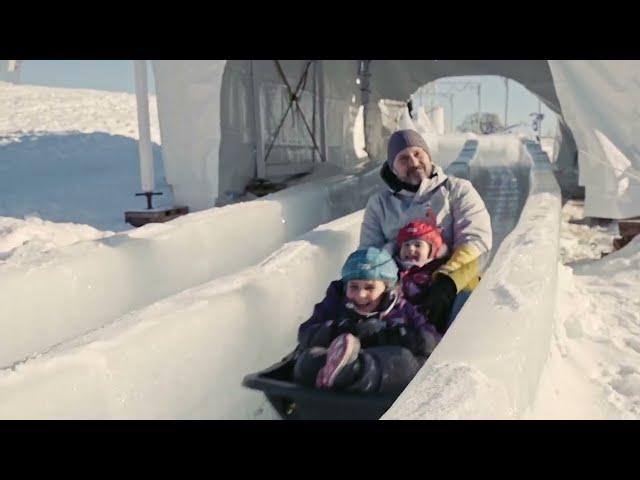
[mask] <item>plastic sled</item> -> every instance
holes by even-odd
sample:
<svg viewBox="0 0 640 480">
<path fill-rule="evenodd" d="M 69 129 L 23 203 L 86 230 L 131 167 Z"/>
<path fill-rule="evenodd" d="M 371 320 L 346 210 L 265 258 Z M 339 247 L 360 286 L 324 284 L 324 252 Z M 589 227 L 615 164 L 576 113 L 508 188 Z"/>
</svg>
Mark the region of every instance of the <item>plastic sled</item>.
<svg viewBox="0 0 640 480">
<path fill-rule="evenodd" d="M 279 362 L 266 369 L 244 377 L 242 384 L 246 387 L 263 392 L 271 404 L 282 418 L 286 420 L 377 420 L 389 409 L 401 392 L 383 393 L 356 393 L 314 389 L 293 383 L 292 378 L 296 352 L 294 351 Z"/>
</svg>

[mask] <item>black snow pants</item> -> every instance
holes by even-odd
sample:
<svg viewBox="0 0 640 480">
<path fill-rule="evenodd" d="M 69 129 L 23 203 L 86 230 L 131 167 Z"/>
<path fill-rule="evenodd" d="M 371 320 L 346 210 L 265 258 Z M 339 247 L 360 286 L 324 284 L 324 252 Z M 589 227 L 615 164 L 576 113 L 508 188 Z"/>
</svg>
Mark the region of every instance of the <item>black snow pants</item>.
<svg viewBox="0 0 640 480">
<path fill-rule="evenodd" d="M 425 359 L 413 355 L 410 350 L 399 346 L 377 346 L 360 350 L 357 360 L 345 366 L 336 378 L 333 389 L 352 392 L 373 393 L 397 392 L 403 390 L 413 378 L 423 364 Z M 315 387 L 316 376 L 325 363 L 327 349 L 320 347 L 314 347 L 302 351 L 298 357 L 294 369 L 294 381 L 299 384 L 311 387 Z"/>
</svg>

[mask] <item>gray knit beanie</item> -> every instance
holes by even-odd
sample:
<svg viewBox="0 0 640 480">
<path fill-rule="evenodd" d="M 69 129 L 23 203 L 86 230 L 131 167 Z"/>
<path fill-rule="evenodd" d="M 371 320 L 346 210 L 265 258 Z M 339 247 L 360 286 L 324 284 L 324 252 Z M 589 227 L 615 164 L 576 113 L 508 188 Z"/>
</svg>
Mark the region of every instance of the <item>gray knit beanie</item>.
<svg viewBox="0 0 640 480">
<path fill-rule="evenodd" d="M 410 129 L 395 131 L 390 138 L 388 144 L 388 150 L 387 161 L 390 167 L 393 169 L 393 163 L 396 156 L 399 152 L 408 147 L 421 147 L 429 156 L 431 159 L 431 152 L 426 142 L 420 134 L 414 130 Z"/>
</svg>

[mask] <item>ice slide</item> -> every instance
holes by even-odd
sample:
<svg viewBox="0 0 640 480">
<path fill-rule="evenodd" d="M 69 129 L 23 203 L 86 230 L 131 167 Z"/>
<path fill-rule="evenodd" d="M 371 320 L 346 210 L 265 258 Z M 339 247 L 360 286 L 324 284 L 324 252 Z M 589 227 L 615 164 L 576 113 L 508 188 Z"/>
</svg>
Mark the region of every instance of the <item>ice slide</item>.
<svg viewBox="0 0 640 480">
<path fill-rule="evenodd" d="M 54 347 L 50 337 L 41 341 L 50 348 L 44 353 L 0 371 L 0 418 L 270 418 L 275 416 L 260 394 L 240 387 L 241 376 L 272 363 L 293 347 L 297 325 L 302 322 L 322 295 L 329 281 L 335 278 L 346 255 L 356 247 L 362 213 L 360 210 L 315 228 L 285 244 L 261 263 L 231 272 L 210 275 L 214 278 L 179 287 L 175 295 L 154 291 L 148 306 L 128 308 L 120 318 L 107 318 L 76 330 L 91 331 L 84 336 L 72 331 Z M 532 282 L 553 252 L 537 260 L 537 267 L 518 271 L 516 285 L 494 285 L 510 275 L 510 265 L 521 266 L 523 252 L 538 246 L 536 223 L 557 242 L 557 226 L 547 224 L 553 221 L 553 200 L 553 185 L 542 185 L 537 178 L 550 173 L 545 155 L 514 137 L 488 137 L 479 139 L 478 150 L 470 141 L 447 170 L 472 179 L 485 199 L 494 219 L 496 257 L 482 284 L 489 283 L 498 290 L 501 301 L 515 295 L 506 307 L 514 320 L 525 302 L 517 303 L 517 282 Z M 422 404 L 412 410 L 413 393 L 428 390 L 431 379 L 421 374 L 437 365 L 437 381 L 447 381 L 448 375 L 461 381 L 486 380 L 481 386 L 496 386 L 502 379 L 477 359 L 493 358 L 496 349 L 485 342 L 470 350 L 479 357 L 457 358 L 453 368 L 443 368 L 435 361 L 442 357 L 447 367 L 447 356 L 467 345 L 464 328 L 505 305 L 491 303 L 496 293 L 485 288 L 476 292 L 435 354 L 387 415 L 438 416 Z M 510 386 L 498 385 L 498 405 L 505 404 L 504 416 L 512 411 Z M 538 357 L 532 356 L 509 368 L 536 371 Z M 531 204 L 540 207 L 522 217 L 526 224 L 517 221 L 523 204 L 525 214 Z M 182 260 L 194 265 L 193 253 L 185 250 Z M 500 355 L 508 354 L 509 338 L 505 338 Z M 163 234 L 162 226 L 150 235 L 155 241 Z M 512 333 L 520 335 L 532 333 L 515 327 Z M 157 272 L 150 284 L 160 281 L 163 272 Z M 328 191 L 340 183 L 325 181 Z M 167 226 L 178 234 L 182 228 L 174 224 Z M 470 407 L 470 416 L 484 411 Z M 550 200 L 539 206 L 539 195 Z M 188 238 L 188 245 L 201 239 Z M 345 203 L 349 196 L 345 194 L 340 202 Z M 215 212 L 203 212 L 203 218 Z M 499 248 L 502 242 L 510 248 Z"/>
</svg>

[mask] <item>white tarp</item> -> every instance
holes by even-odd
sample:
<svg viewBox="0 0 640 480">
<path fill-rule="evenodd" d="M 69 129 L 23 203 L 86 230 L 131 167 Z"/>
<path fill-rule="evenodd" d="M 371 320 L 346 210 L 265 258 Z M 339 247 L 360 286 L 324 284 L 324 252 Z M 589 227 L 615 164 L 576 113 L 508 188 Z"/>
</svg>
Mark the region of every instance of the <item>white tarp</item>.
<svg viewBox="0 0 640 480">
<path fill-rule="evenodd" d="M 173 186 L 175 201 L 197 210 L 227 203 L 243 193 L 249 181 L 257 176 L 272 179 L 292 174 L 309 172 L 325 158 L 327 162 L 346 168 L 359 161 L 354 144 L 354 126 L 358 110 L 357 61 L 325 61 L 321 67 L 317 61 L 299 60 L 234 60 L 230 61 L 153 61 L 165 168 L 168 183 Z M 282 75 L 299 101 L 292 103 L 289 90 Z M 315 149 L 314 141 L 322 152 L 323 156 Z M 324 123 L 321 115 L 324 110 Z"/>
<path fill-rule="evenodd" d="M 20 75 L 22 60 L 0 60 L 0 81 L 18 84 L 20 83 Z"/>
<path fill-rule="evenodd" d="M 585 216 L 621 219 L 640 215 L 640 102 L 640 60 L 549 60 L 550 66 L 563 115 L 573 134 L 577 144 L 580 173 L 579 182 L 585 189 Z"/>
<path fill-rule="evenodd" d="M 173 185 L 176 201 L 196 210 L 213 206 L 218 199 L 242 192 L 248 181 L 256 175 L 259 153 L 275 142 L 266 162 L 266 172 L 294 173 L 308 170 L 317 158 L 300 115 L 289 115 L 274 141 L 275 132 L 288 104 L 288 92 L 271 59 L 256 61 L 153 61 L 167 182 Z M 438 78 L 463 75 L 502 75 L 520 82 L 563 118 L 563 145 L 556 165 L 567 171 L 574 171 L 575 150 L 571 133 L 576 137 L 580 164 L 580 184 L 586 187 L 585 215 L 612 218 L 624 218 L 640 214 L 640 165 L 636 135 L 640 96 L 639 61 L 500 61 L 496 60 L 442 61 L 373 60 L 369 68 L 369 112 L 367 119 L 366 151 L 373 160 L 384 160 L 388 130 L 384 125 L 381 100 L 394 100 L 401 106 L 416 88 Z M 314 65 L 301 90 L 301 106 L 318 142 L 325 145 L 328 162 L 344 167 L 357 160 L 364 150 L 354 140 L 354 128 L 361 101 L 358 61 L 324 61 L 323 74 Z M 294 90 L 308 61 L 280 61 L 285 74 Z M 321 106 L 325 112 L 326 135 L 323 135 Z"/>
<path fill-rule="evenodd" d="M 176 203 L 189 206 L 193 210 L 197 210 L 212 207 L 218 195 L 218 167 L 221 136 L 220 92 L 226 61 L 175 61 L 164 60 L 152 62 L 154 72 L 166 181 L 172 185 Z"/>
</svg>

